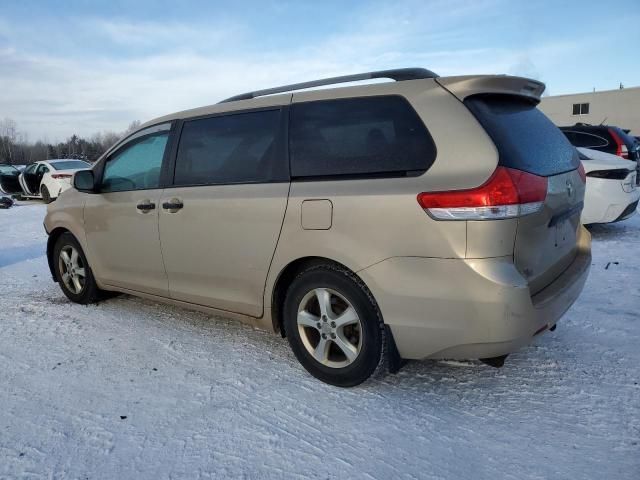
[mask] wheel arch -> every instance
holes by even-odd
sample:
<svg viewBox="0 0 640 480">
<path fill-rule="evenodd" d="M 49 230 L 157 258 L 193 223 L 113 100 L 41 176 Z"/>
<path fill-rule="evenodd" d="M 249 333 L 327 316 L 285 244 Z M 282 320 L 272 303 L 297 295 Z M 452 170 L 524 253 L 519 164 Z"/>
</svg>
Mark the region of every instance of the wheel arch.
<svg viewBox="0 0 640 480">
<path fill-rule="evenodd" d="M 280 272 L 274 283 L 271 298 L 271 318 L 274 331 L 280 333 L 282 337 L 286 337 L 286 333 L 284 328 L 282 312 L 286 293 L 292 282 L 299 272 L 314 265 L 335 265 L 350 271 L 355 275 L 358 275 L 354 270 L 339 262 L 326 257 L 316 256 L 308 256 L 293 260 L 284 267 Z"/>
<path fill-rule="evenodd" d="M 54 281 L 57 282 L 55 271 L 53 255 L 54 248 L 57 241 L 63 233 L 67 233 L 74 234 L 66 228 L 62 227 L 55 227 L 49 234 L 47 242 L 46 251 L 47 259 L 50 272 Z"/>
</svg>

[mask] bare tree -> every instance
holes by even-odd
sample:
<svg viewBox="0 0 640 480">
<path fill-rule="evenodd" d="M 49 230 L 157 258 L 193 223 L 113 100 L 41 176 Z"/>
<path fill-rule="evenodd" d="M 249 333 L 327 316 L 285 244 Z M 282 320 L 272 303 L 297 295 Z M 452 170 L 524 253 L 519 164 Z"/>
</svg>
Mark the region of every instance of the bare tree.
<svg viewBox="0 0 640 480">
<path fill-rule="evenodd" d="M 17 133 L 17 126 L 15 121 L 9 118 L 6 118 L 0 122 L 0 157 L 9 162 L 9 163 L 13 163 L 13 152 L 15 148 Z"/>
<path fill-rule="evenodd" d="M 139 128 L 141 124 L 140 120 L 135 120 L 131 122 L 126 130 L 125 129 L 124 135 L 126 135 L 130 133 Z"/>
<path fill-rule="evenodd" d="M 15 164 L 26 164 L 41 160 L 57 158 L 74 158 L 95 161 L 105 152 L 124 136 L 139 128 L 140 121 L 132 121 L 124 133 L 118 133 L 110 131 L 101 132 L 94 134 L 87 139 L 74 134 L 62 142 L 55 144 L 39 140 L 34 143 L 30 142 L 27 135 L 18 130 L 15 120 L 7 119 L 0 121 L 0 162 L 7 162 Z"/>
</svg>

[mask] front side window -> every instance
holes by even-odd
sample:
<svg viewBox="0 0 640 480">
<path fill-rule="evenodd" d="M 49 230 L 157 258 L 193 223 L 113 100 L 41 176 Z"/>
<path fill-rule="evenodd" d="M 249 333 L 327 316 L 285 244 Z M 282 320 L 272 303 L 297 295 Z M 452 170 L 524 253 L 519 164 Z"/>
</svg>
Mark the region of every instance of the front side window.
<svg viewBox="0 0 640 480">
<path fill-rule="evenodd" d="M 174 185 L 178 186 L 268 182 L 282 179 L 282 157 L 278 152 L 277 138 L 280 127 L 280 109 L 232 114 L 187 121 L 184 124 L 177 153 L 174 180 Z"/>
<path fill-rule="evenodd" d="M 347 176 L 403 176 L 420 174 L 427 170 L 435 160 L 436 148 L 424 124 L 408 102 L 400 96 L 380 96 L 306 102 L 292 105 L 290 119 L 291 176 L 295 178 Z"/>
<path fill-rule="evenodd" d="M 125 147 L 108 159 L 105 165 L 101 188 L 101 192 L 116 192 L 158 188 L 160 184 L 160 176 L 163 158 L 169 134 L 165 132 L 136 139 L 133 143 Z"/>
</svg>

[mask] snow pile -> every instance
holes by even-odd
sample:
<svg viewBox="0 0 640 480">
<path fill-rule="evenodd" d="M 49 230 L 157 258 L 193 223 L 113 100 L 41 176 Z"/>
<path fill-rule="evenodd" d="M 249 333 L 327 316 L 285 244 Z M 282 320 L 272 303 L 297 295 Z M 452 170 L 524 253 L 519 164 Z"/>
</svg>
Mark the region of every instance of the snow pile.
<svg viewBox="0 0 640 480">
<path fill-rule="evenodd" d="M 44 255 L 46 236 L 42 228 L 43 206 L 19 205 L 0 214 L 0 478 L 266 478 L 432 478 L 515 479 L 640 478 L 640 216 L 619 224 L 593 228 L 594 256 L 592 272 L 582 296 L 553 333 L 542 335 L 530 346 L 511 356 L 500 371 L 474 362 L 413 362 L 396 375 L 349 390 L 327 386 L 308 376 L 298 364 L 283 339 L 233 322 L 125 296 L 87 307 L 70 304 L 50 278 Z"/>
</svg>

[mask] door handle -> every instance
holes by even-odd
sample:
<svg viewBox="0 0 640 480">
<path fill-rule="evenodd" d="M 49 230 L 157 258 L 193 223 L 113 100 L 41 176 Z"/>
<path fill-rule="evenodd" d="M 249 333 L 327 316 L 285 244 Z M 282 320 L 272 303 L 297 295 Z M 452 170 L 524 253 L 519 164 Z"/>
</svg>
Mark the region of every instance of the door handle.
<svg viewBox="0 0 640 480">
<path fill-rule="evenodd" d="M 162 208 L 170 212 L 171 213 L 176 213 L 176 212 L 184 207 L 184 204 L 178 199 L 174 198 L 170 200 L 170 201 L 162 203 Z"/>
<path fill-rule="evenodd" d="M 155 203 L 153 203 L 149 201 L 144 201 L 140 203 L 135 207 L 143 213 L 147 213 L 152 210 L 156 208 Z"/>
</svg>

